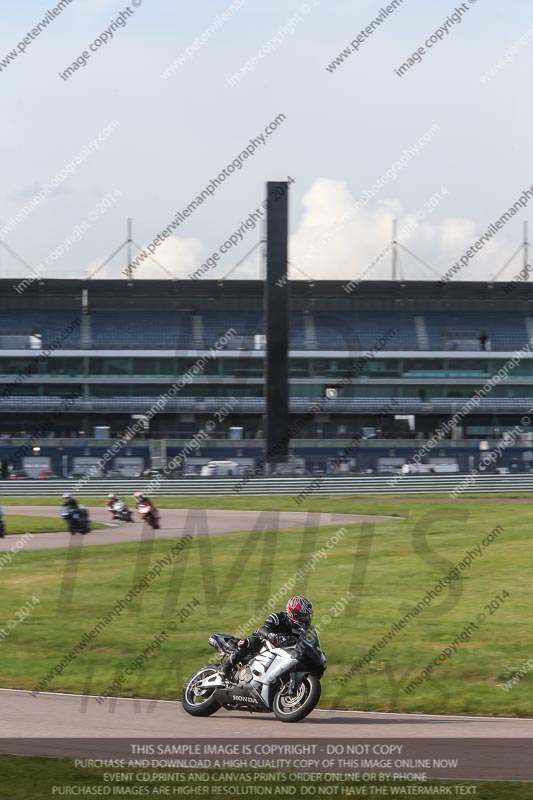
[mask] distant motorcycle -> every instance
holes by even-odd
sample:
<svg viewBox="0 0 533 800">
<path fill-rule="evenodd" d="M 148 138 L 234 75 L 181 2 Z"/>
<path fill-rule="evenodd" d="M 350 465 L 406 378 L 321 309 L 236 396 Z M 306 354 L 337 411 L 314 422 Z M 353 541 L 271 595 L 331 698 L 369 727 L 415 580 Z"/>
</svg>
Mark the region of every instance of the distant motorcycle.
<svg viewBox="0 0 533 800">
<path fill-rule="evenodd" d="M 325 656 L 321 649 L 316 629 L 310 628 L 305 635 L 293 644 L 281 643 L 277 647 L 266 639 L 259 652 L 235 669 L 232 677 L 224 679 L 216 665 L 207 665 L 197 670 L 188 680 L 183 690 L 182 703 L 184 710 L 192 716 L 209 716 L 222 707 L 228 710 L 245 710 L 251 713 L 263 713 L 273 711 L 278 720 L 285 722 L 296 722 L 306 717 L 317 706 L 321 693 L 320 680 L 327 666 Z M 208 642 L 226 657 L 234 653 L 238 646 L 238 638 L 226 634 L 214 633 Z"/>
<path fill-rule="evenodd" d="M 141 504 L 137 506 L 137 511 L 141 517 L 142 520 L 147 522 L 153 529 L 160 529 L 160 516 L 158 511 L 152 506 L 148 504 Z"/>
<path fill-rule="evenodd" d="M 109 509 L 111 519 L 116 520 L 128 522 L 134 522 L 133 516 L 131 511 L 123 500 L 116 500 L 113 504 Z"/>
<path fill-rule="evenodd" d="M 6 533 L 4 519 L 3 510 L 0 506 L 0 538 L 4 538 L 5 534 Z"/>
<path fill-rule="evenodd" d="M 75 535 L 77 533 L 84 535 L 91 531 L 90 524 L 89 514 L 87 510 L 84 506 L 79 506 L 79 509 L 67 508 L 62 509 L 60 514 L 68 526 L 69 531 L 71 535 Z"/>
</svg>

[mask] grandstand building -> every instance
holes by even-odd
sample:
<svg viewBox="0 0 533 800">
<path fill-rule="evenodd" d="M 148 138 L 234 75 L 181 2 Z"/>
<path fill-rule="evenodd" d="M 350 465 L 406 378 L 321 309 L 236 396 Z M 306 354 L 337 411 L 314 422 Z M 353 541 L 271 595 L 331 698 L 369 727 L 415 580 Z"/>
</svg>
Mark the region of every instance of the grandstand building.
<svg viewBox="0 0 533 800">
<path fill-rule="evenodd" d="M 263 283 L 259 281 L 38 280 L 17 293 L 9 281 L 0 281 L 0 457 L 17 468 L 49 466 L 62 476 L 83 469 L 129 428 L 135 432 L 109 465 L 121 471 L 159 465 L 188 448 L 183 463 L 189 467 L 215 459 L 234 459 L 251 465 L 263 458 L 264 371 Z M 436 429 L 464 407 L 470 397 L 502 369 L 506 373 L 477 402 L 431 453 L 435 463 L 453 458 L 462 470 L 470 469 L 481 440 L 494 440 L 516 427 L 533 402 L 533 289 L 526 283 L 507 293 L 504 284 L 366 281 L 353 288 L 340 281 L 290 281 L 290 399 L 293 455 L 305 460 L 307 469 L 323 469 L 342 452 L 342 469 L 360 470 L 398 468 Z M 530 435 L 526 426 L 515 446 L 504 453 L 501 463 L 521 470 L 530 468 Z"/>
</svg>

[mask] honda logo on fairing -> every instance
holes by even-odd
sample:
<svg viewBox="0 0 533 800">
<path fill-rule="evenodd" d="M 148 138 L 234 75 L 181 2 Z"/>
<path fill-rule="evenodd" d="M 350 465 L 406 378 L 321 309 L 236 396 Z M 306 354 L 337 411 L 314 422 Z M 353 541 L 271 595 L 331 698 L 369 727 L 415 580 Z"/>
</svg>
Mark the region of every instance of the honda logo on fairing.
<svg viewBox="0 0 533 800">
<path fill-rule="evenodd" d="M 253 703 L 254 702 L 253 698 L 251 698 L 243 696 L 237 696 L 233 695 L 232 698 L 235 701 L 240 701 L 249 702 Z"/>
</svg>

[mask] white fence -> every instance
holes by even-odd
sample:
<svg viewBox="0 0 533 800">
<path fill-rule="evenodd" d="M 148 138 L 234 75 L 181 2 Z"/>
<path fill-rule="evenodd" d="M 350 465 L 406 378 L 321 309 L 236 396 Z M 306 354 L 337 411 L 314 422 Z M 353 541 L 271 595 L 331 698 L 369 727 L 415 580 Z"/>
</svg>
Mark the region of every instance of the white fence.
<svg viewBox="0 0 533 800">
<path fill-rule="evenodd" d="M 254 478 L 186 478 L 171 480 L 162 480 L 157 491 L 151 490 L 151 495 L 200 496 L 224 495 L 229 496 L 250 495 L 351 494 L 448 493 L 461 485 L 467 474 L 411 476 L 401 477 L 395 485 L 393 476 L 326 476 Z M 37 496 L 60 495 L 70 490 L 80 496 L 105 496 L 111 491 L 127 496 L 138 490 L 147 490 L 154 481 L 146 479 L 115 479 L 109 480 L 91 479 L 81 488 L 75 491 L 76 481 L 50 480 L 0 481 L 0 496 Z M 465 492 L 533 492 L 533 473 L 479 476 Z"/>
</svg>

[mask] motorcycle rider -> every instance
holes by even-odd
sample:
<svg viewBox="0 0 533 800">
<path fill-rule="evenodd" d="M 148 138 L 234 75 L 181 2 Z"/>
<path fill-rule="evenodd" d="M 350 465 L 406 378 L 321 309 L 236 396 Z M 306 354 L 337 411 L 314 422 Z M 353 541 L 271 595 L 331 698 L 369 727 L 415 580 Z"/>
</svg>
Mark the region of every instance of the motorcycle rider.
<svg viewBox="0 0 533 800">
<path fill-rule="evenodd" d="M 63 496 L 63 500 L 62 507 L 69 509 L 75 510 L 79 510 L 79 504 L 73 495 L 69 493 L 65 493 Z"/>
<path fill-rule="evenodd" d="M 111 517 L 113 517 L 114 513 L 113 508 L 115 504 L 121 500 L 115 493 L 108 494 L 108 498 L 105 503 L 105 507 L 106 507 Z"/>
<path fill-rule="evenodd" d="M 149 506 L 151 510 L 155 513 L 157 513 L 157 509 L 153 503 L 147 495 L 140 491 L 136 491 L 133 496 L 135 499 L 137 506 L 144 505 Z"/>
<path fill-rule="evenodd" d="M 244 640 L 239 640 L 237 650 L 220 666 L 219 671 L 224 678 L 229 678 L 235 666 L 245 658 L 256 654 L 262 646 L 262 640 L 266 639 L 276 646 L 293 645 L 306 631 L 310 626 L 313 613 L 313 604 L 307 597 L 298 595 L 290 598 L 286 605 L 286 611 L 276 612 L 271 613 L 260 628 Z"/>
<path fill-rule="evenodd" d="M 159 513 L 153 502 L 150 499 L 144 492 L 139 491 L 134 493 L 133 497 L 134 496 L 136 503 L 137 510 L 141 506 L 147 506 L 149 509 L 149 514 L 151 512 L 153 518 L 158 524 L 159 518 Z"/>
<path fill-rule="evenodd" d="M 89 515 L 87 509 L 77 501 L 73 495 L 69 493 L 65 493 L 63 496 L 63 500 L 62 507 L 72 512 L 78 512 L 77 515 L 74 513 L 69 516 L 69 526 L 71 533 L 78 532 L 82 532 L 72 527 L 73 523 L 73 519 L 77 518 L 78 522 L 75 524 L 81 524 L 85 529 L 85 534 L 89 529 Z"/>
</svg>

